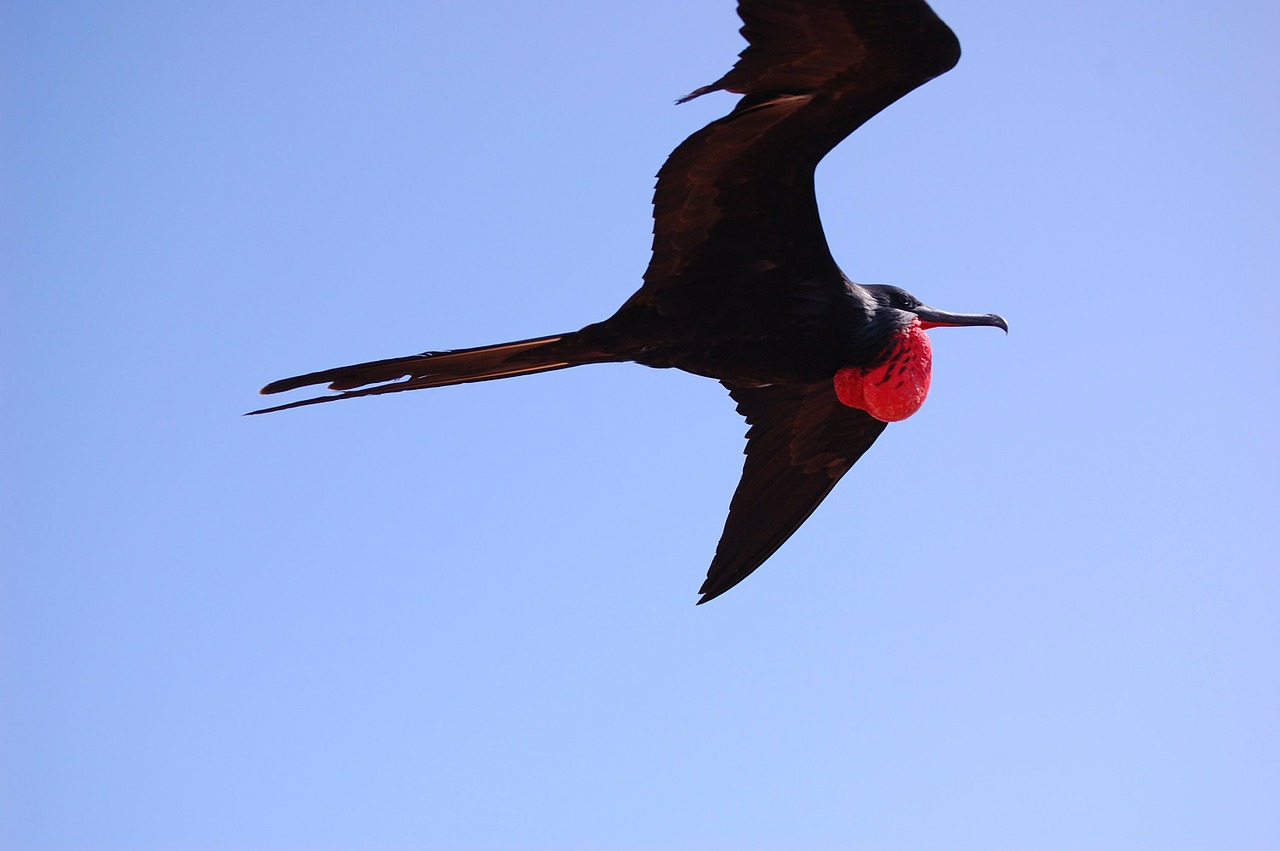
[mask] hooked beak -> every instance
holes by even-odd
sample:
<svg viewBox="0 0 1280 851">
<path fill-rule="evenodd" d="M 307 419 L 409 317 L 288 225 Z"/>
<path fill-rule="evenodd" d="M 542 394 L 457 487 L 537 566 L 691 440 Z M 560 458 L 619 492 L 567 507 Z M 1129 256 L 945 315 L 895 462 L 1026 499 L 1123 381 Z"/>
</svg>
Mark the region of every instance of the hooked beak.
<svg viewBox="0 0 1280 851">
<path fill-rule="evenodd" d="M 1008 326 L 1006 321 L 1003 317 L 993 314 L 964 314 L 945 311 L 922 305 L 913 311 L 920 321 L 923 328 L 973 326 L 986 326 L 997 327 L 1008 333 Z"/>
</svg>

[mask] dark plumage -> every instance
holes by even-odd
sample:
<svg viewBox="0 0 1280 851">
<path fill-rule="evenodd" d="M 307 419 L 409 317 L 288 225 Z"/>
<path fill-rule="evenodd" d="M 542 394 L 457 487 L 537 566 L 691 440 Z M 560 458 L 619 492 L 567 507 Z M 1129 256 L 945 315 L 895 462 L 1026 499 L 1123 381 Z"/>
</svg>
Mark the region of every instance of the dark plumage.
<svg viewBox="0 0 1280 851">
<path fill-rule="evenodd" d="M 843 274 L 830 254 L 818 214 L 814 185 L 815 166 L 835 145 L 890 103 L 954 66 L 961 53 L 955 36 L 922 0 L 739 0 L 747 46 L 730 72 L 682 100 L 722 89 L 742 95 L 733 112 L 698 131 L 676 148 L 659 172 L 655 194 L 653 254 L 641 287 L 611 318 L 571 333 L 467 350 L 433 352 L 333 369 L 274 382 L 261 391 L 275 393 L 320 383 L 344 392 L 255 411 L 261 413 L 346 398 L 507 377 L 592 363 L 631 361 L 654 367 L 673 367 L 717 379 L 727 387 L 750 425 L 744 470 L 699 602 L 710 600 L 741 581 L 786 541 L 882 432 L 888 420 L 902 419 L 917 410 L 929 388 L 930 349 L 923 329 L 943 325 L 1006 325 L 999 316 L 950 314 L 927 307 L 897 287 L 855 284 Z"/>
</svg>

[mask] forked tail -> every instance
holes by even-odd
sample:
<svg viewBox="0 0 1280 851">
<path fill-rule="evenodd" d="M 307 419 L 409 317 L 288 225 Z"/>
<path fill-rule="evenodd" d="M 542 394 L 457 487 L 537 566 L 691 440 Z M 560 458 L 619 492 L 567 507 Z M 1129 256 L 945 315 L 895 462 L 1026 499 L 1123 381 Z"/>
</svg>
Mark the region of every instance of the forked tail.
<svg viewBox="0 0 1280 851">
<path fill-rule="evenodd" d="M 375 361 L 325 370 L 275 381 L 262 388 L 260 394 L 274 394 L 312 385 L 327 384 L 329 390 L 344 391 L 334 395 L 316 397 L 253 411 L 249 414 L 260 414 L 343 399 L 496 379 L 542 372 L 608 360 L 605 356 L 574 352 L 573 334 L 564 334 L 475 348 L 436 352 Z"/>
</svg>

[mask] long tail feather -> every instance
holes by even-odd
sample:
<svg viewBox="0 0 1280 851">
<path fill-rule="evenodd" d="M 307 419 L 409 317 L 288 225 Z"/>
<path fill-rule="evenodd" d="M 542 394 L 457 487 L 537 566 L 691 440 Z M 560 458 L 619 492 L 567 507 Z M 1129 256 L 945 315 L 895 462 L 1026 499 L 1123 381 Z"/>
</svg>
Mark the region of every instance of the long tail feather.
<svg viewBox="0 0 1280 851">
<path fill-rule="evenodd" d="M 314 385 L 327 384 L 329 390 L 344 391 L 334 395 L 317 397 L 252 411 L 253 415 L 350 398 L 503 378 L 561 369 L 607 359 L 599 356 L 582 356 L 570 352 L 571 346 L 557 345 L 573 335 L 556 335 L 469 349 L 422 353 L 418 355 L 381 360 L 320 371 L 274 381 L 261 389 L 260 394 L 268 395 Z"/>
</svg>

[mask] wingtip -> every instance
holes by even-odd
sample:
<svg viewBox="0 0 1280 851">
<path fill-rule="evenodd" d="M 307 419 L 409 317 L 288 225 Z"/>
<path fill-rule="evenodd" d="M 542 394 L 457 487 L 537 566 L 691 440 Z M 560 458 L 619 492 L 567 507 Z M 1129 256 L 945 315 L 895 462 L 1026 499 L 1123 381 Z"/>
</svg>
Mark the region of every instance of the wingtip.
<svg viewBox="0 0 1280 851">
<path fill-rule="evenodd" d="M 722 595 L 738 583 L 736 582 L 725 585 L 713 586 L 709 577 L 699 589 L 698 593 L 701 595 L 695 604 L 699 606 L 711 601 Z"/>
<path fill-rule="evenodd" d="M 675 102 L 676 105 L 681 105 L 709 93 L 721 89 L 720 83 L 715 83 L 703 86 L 679 98 Z"/>
</svg>

